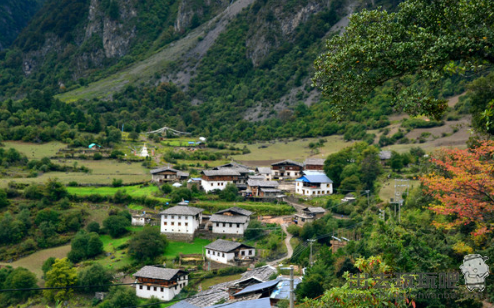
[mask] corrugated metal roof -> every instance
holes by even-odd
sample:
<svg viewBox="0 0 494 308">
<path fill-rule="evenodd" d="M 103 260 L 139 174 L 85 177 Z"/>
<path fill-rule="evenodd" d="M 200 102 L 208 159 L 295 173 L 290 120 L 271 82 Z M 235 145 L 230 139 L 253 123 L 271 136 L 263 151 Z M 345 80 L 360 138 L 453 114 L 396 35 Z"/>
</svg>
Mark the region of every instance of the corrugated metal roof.
<svg viewBox="0 0 494 308">
<path fill-rule="evenodd" d="M 160 211 L 160 215 L 190 215 L 194 216 L 204 211 L 204 209 L 188 206 L 178 205 L 165 210 L 161 212 Z"/>
<path fill-rule="evenodd" d="M 207 308 L 260 308 L 271 308 L 270 298 L 260 298 L 262 299 L 257 299 L 253 300 L 243 301 L 232 303 L 222 304 L 206 307 Z"/>
<path fill-rule="evenodd" d="M 222 252 L 228 252 L 233 250 L 241 246 L 244 246 L 248 248 L 254 248 L 238 242 L 236 242 L 220 239 L 219 239 L 214 242 L 207 245 L 205 248 Z"/>
<path fill-rule="evenodd" d="M 286 299 L 288 300 L 290 296 L 290 280 L 288 279 L 282 279 L 278 284 L 275 289 L 272 293 L 270 297 L 270 298 L 277 299 Z M 296 290 L 297 286 L 297 285 L 301 283 L 301 280 L 297 278 L 294 278 L 294 287 Z"/>
<path fill-rule="evenodd" d="M 275 286 L 279 283 L 279 280 L 277 279 L 275 280 L 273 280 L 257 284 L 253 285 L 252 285 L 234 294 L 235 297 L 241 295 L 250 293 L 263 290 L 263 289 L 267 289 L 271 288 Z"/>
<path fill-rule="evenodd" d="M 250 179 L 247 182 L 248 185 L 252 187 L 258 187 L 256 186 L 263 187 L 278 187 L 279 185 L 279 183 L 275 181 L 267 181 Z"/>
<path fill-rule="evenodd" d="M 257 170 L 257 172 L 261 174 L 271 174 L 272 171 L 270 167 L 259 167 L 255 169 Z"/>
<path fill-rule="evenodd" d="M 179 269 L 175 269 L 165 268 L 153 266 L 144 266 L 144 267 L 133 275 L 135 277 L 142 277 L 155 279 L 170 280 L 173 278 L 180 272 L 186 273 L 186 272 Z"/>
<path fill-rule="evenodd" d="M 215 170 L 204 170 L 201 172 L 207 176 L 240 176 L 240 174 L 238 170 L 237 169 L 233 169 L 223 168 L 225 169 Z"/>
<path fill-rule="evenodd" d="M 246 216 L 233 216 L 223 215 L 213 214 L 210 219 L 211 222 L 216 222 L 235 223 L 245 223 L 248 221 L 248 217 Z"/>
<path fill-rule="evenodd" d="M 243 209 L 239 207 L 230 207 L 230 208 L 216 212 L 216 214 L 220 214 L 231 211 L 232 212 L 238 213 L 238 214 L 246 216 L 250 216 L 254 213 L 253 212 Z"/>
<path fill-rule="evenodd" d="M 304 161 L 304 165 L 324 165 L 325 159 L 315 158 L 308 158 Z"/>
<path fill-rule="evenodd" d="M 200 308 L 197 306 L 193 305 L 189 303 L 184 300 L 185 301 L 181 301 L 174 305 L 169 307 L 170 308 Z"/>
<path fill-rule="evenodd" d="M 309 175 L 305 175 L 297 179 L 296 181 L 308 182 L 309 183 L 333 183 L 333 181 L 328 177 L 324 174 L 313 174 Z"/>
<path fill-rule="evenodd" d="M 272 164 L 272 166 L 279 165 L 284 165 L 282 164 L 287 165 L 287 164 L 296 165 L 302 167 L 303 167 L 303 164 L 292 160 L 286 159 L 288 160 L 285 160 L 278 162 Z"/>
<path fill-rule="evenodd" d="M 159 168 L 150 170 L 150 173 L 153 174 L 166 171 L 170 171 L 176 173 L 177 173 L 180 171 L 169 167 L 161 167 Z"/>
</svg>

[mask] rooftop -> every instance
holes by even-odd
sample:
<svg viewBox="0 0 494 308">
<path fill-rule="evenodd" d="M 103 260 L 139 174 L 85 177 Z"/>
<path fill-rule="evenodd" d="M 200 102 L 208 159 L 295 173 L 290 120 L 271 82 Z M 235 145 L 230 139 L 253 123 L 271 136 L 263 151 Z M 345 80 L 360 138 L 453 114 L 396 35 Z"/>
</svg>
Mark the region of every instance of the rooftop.
<svg viewBox="0 0 494 308">
<path fill-rule="evenodd" d="M 266 289 L 272 288 L 276 286 L 279 282 L 281 280 L 275 279 L 277 280 L 273 280 L 257 284 L 249 286 L 242 290 L 234 294 L 235 298 L 237 296 L 246 294 L 259 291 Z"/>
<path fill-rule="evenodd" d="M 259 308 L 271 308 L 270 298 L 262 298 L 258 299 L 245 301 L 241 301 L 232 303 L 221 304 L 207 307 L 208 308 L 254 308 L 252 307 Z"/>
<path fill-rule="evenodd" d="M 215 222 L 234 223 L 245 223 L 248 221 L 248 217 L 246 216 L 232 216 L 217 214 L 213 214 L 210 219 L 211 222 Z"/>
<path fill-rule="evenodd" d="M 202 173 L 207 176 L 232 176 L 232 175 L 236 176 L 240 176 L 240 172 L 236 169 L 224 168 L 225 169 L 215 170 L 203 170 Z"/>
<path fill-rule="evenodd" d="M 272 164 L 272 166 L 279 165 L 296 165 L 302 167 L 303 167 L 303 164 L 298 162 L 296 162 L 288 159 L 286 160 L 285 160 L 278 162 Z"/>
<path fill-rule="evenodd" d="M 230 208 L 216 212 L 216 214 L 221 214 L 227 212 L 234 212 L 241 215 L 247 216 L 251 216 L 253 213 L 253 212 L 237 207 L 232 207 Z"/>
<path fill-rule="evenodd" d="M 261 174 L 271 174 L 271 170 L 272 171 L 270 167 L 260 167 L 256 168 L 256 171 Z"/>
<path fill-rule="evenodd" d="M 177 173 L 180 171 L 169 167 L 161 167 L 159 168 L 150 170 L 150 173 L 153 174 L 166 171 L 170 171 L 176 173 Z"/>
<path fill-rule="evenodd" d="M 189 303 L 184 300 L 179 302 L 174 305 L 173 305 L 168 308 L 200 308 L 197 306 L 193 305 Z"/>
<path fill-rule="evenodd" d="M 310 183 L 333 183 L 333 181 L 328 177 L 324 174 L 320 173 L 322 174 L 315 174 L 305 175 L 297 179 L 296 181 L 298 181 Z"/>
<path fill-rule="evenodd" d="M 247 182 L 248 185 L 252 187 L 258 186 L 261 187 L 278 187 L 279 185 L 279 183 L 275 181 L 265 181 L 261 180 L 249 179 Z"/>
<path fill-rule="evenodd" d="M 250 248 L 254 248 L 238 242 L 229 241 L 227 240 L 219 239 L 214 242 L 207 245 L 205 248 L 217 251 L 224 252 L 229 252 L 241 246 L 244 246 Z"/>
<path fill-rule="evenodd" d="M 167 209 L 161 212 L 160 211 L 160 215 L 190 215 L 194 216 L 204 211 L 204 209 L 189 206 L 179 205 Z"/>
<path fill-rule="evenodd" d="M 308 158 L 304 161 L 304 165 L 324 165 L 325 159 L 319 158 Z"/>
<path fill-rule="evenodd" d="M 378 155 L 381 160 L 386 160 L 391 159 L 392 154 L 391 151 L 381 151 Z"/>
<path fill-rule="evenodd" d="M 327 211 L 324 208 L 320 207 L 307 207 L 302 210 L 307 211 L 311 213 L 324 213 Z"/>
<path fill-rule="evenodd" d="M 133 275 L 135 277 L 140 277 L 165 280 L 169 280 L 173 279 L 179 272 L 187 273 L 186 272 L 179 269 L 175 269 L 165 268 L 153 266 L 145 266 Z"/>
</svg>

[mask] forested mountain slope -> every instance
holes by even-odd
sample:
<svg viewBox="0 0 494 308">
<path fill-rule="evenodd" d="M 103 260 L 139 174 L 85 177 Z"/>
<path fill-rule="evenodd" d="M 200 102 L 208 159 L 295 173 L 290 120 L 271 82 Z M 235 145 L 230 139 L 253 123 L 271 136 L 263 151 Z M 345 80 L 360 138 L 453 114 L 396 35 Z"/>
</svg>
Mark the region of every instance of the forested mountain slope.
<svg viewBox="0 0 494 308">
<path fill-rule="evenodd" d="M 2 0 L 0 3 L 0 50 L 8 48 L 16 38 L 23 28 L 28 24 L 32 17 L 38 10 L 45 0 Z"/>
</svg>

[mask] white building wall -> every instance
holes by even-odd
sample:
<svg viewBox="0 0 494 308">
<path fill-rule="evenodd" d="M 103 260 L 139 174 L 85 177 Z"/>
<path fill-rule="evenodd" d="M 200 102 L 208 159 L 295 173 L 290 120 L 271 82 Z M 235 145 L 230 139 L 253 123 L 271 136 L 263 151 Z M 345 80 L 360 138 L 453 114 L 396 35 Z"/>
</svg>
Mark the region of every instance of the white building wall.
<svg viewBox="0 0 494 308">
<path fill-rule="evenodd" d="M 296 182 L 296 194 L 298 194 L 308 196 L 317 196 L 333 194 L 333 188 L 332 183 L 322 183 L 319 188 L 313 188 L 305 187 L 303 186 L 303 182 Z"/>
<path fill-rule="evenodd" d="M 225 253 L 212 250 L 208 249 L 206 249 L 206 258 L 210 260 L 225 264 L 226 264 L 230 261 L 233 261 L 235 256 L 235 254 L 233 253 Z"/>
<path fill-rule="evenodd" d="M 136 284 L 136 293 L 137 297 L 144 298 L 148 298 L 155 297 L 163 301 L 168 301 L 173 299 L 188 283 L 188 275 L 181 278 L 183 279 L 176 281 L 179 283 L 175 286 L 171 287 L 162 287 L 158 285 Z"/>
<path fill-rule="evenodd" d="M 199 216 L 199 220 L 195 219 L 195 216 L 187 215 L 161 215 L 161 232 L 189 234 L 193 234 L 198 227 L 202 220 L 202 215 L 200 212 Z"/>
<path fill-rule="evenodd" d="M 229 183 L 233 183 L 233 181 L 207 181 L 203 179 L 201 181 L 201 185 L 206 192 L 212 191 L 216 189 L 223 190 L 226 186 Z"/>
<path fill-rule="evenodd" d="M 246 221 L 248 222 L 242 224 L 232 223 L 212 222 L 213 226 L 212 232 L 216 234 L 236 234 L 243 235 L 245 230 L 246 228 L 247 230 L 248 224 L 250 222 Z M 219 226 L 216 225 L 219 224 Z"/>
<path fill-rule="evenodd" d="M 131 224 L 135 226 L 144 226 L 145 224 L 145 218 L 143 217 L 132 217 L 132 221 Z"/>
</svg>

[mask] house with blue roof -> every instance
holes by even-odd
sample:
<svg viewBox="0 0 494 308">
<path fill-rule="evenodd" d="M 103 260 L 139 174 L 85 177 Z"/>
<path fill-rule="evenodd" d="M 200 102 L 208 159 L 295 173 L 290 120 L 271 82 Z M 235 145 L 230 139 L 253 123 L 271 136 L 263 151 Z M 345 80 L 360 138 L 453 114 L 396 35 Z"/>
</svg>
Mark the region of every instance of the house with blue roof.
<svg viewBox="0 0 494 308">
<path fill-rule="evenodd" d="M 324 195 L 328 195 L 333 193 L 333 181 L 323 173 L 308 172 L 302 176 L 295 180 L 295 193 L 301 195 L 314 197 Z"/>
</svg>

